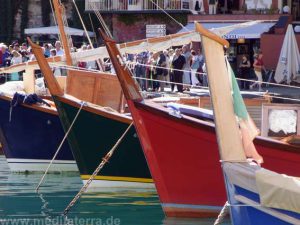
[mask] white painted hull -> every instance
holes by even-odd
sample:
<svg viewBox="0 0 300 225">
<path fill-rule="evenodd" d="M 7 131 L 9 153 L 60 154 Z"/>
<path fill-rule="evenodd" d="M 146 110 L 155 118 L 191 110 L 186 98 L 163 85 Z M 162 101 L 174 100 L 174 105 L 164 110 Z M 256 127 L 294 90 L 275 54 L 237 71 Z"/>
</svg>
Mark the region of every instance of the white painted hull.
<svg viewBox="0 0 300 225">
<path fill-rule="evenodd" d="M 148 183 L 134 182 L 118 181 L 98 180 L 93 180 L 90 185 L 88 189 L 88 191 L 102 191 L 106 192 L 106 191 L 110 192 L 113 190 L 110 188 L 115 188 L 119 190 L 122 189 L 138 189 L 142 190 L 145 189 L 145 191 L 153 190 L 154 189 L 155 191 L 155 187 L 154 183 Z M 87 180 L 82 180 L 85 185 L 87 182 Z"/>
<path fill-rule="evenodd" d="M 45 172 L 51 160 L 21 159 L 13 158 L 9 158 L 11 159 L 7 159 L 8 165 L 11 171 L 14 172 Z M 74 172 L 78 171 L 77 163 L 73 160 L 54 160 L 49 170 L 50 174 L 52 172 Z"/>
</svg>

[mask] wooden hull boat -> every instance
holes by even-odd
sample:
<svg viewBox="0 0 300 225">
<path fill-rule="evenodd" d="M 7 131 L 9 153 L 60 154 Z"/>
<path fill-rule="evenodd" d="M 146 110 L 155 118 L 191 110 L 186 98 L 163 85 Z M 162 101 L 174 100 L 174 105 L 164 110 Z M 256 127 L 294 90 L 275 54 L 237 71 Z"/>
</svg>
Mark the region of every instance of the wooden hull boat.
<svg viewBox="0 0 300 225">
<path fill-rule="evenodd" d="M 68 138 L 72 151 L 77 162 L 81 177 L 84 183 L 88 180 L 96 168 L 100 163 L 102 159 L 117 141 L 132 121 L 131 117 L 107 110 L 96 105 L 90 105 L 88 104 L 83 107 L 73 128 L 72 129 Z M 139 141 L 134 127 L 132 127 L 116 150 L 114 155 L 107 166 L 96 176 L 89 188 L 121 187 L 126 188 L 155 188 Z M 80 107 L 82 101 L 65 96 L 54 97 L 56 106 L 57 106 L 63 127 L 68 130 L 73 119 Z"/>
<path fill-rule="evenodd" d="M 294 205 L 293 200 L 289 198 L 299 199 L 299 184 L 298 187 L 298 191 L 289 184 L 291 177 L 283 176 L 263 169 L 259 166 L 255 165 L 249 165 L 249 163 L 224 163 L 223 166 L 225 177 L 228 199 L 230 206 L 232 224 L 236 225 L 240 224 L 253 225 L 274 224 L 279 225 L 296 224 L 300 224 L 299 205 L 291 210 L 290 205 Z M 271 207 L 264 206 L 263 203 L 267 197 L 265 196 L 272 196 L 273 200 L 268 200 Z M 278 203 L 278 197 L 275 196 L 282 190 L 280 203 Z M 281 208 L 281 204 L 285 206 L 289 206 L 286 208 Z M 264 186 L 269 190 L 267 191 L 263 188 Z M 278 181 L 273 184 L 274 180 Z M 264 178 L 264 182 L 260 180 Z"/>
<path fill-rule="evenodd" d="M 35 54 L 48 85 L 49 90 L 55 102 L 62 123 L 66 132 L 69 129 L 78 111 L 80 111 L 74 125 L 70 131 L 68 138 L 73 154 L 78 165 L 81 177 L 84 182 L 88 180 L 102 160 L 102 159 L 110 150 L 132 122 L 132 118 L 128 115 L 118 112 L 122 110 L 123 102 L 122 92 L 116 76 L 109 74 L 101 74 L 89 71 L 69 71 L 67 79 L 67 94 L 64 94 L 57 82 L 49 66 L 41 52 L 39 47 L 32 44 Z M 111 160 L 95 178 L 91 185 L 91 188 L 119 187 L 128 188 L 155 188 L 138 138 L 133 126 L 122 140 Z"/>
<path fill-rule="evenodd" d="M 11 105 L 12 97 L 0 96 L 0 140 L 3 146 L 3 151 L 8 163 L 10 170 L 14 172 L 44 172 L 48 166 L 64 136 L 64 133 L 55 107 L 50 108 L 46 106 L 36 105 L 30 105 L 22 104 L 15 107 L 11 110 Z M 78 171 L 77 166 L 67 142 L 63 144 L 63 145 L 60 151 L 49 170 L 51 172 L 57 172 Z"/>
<path fill-rule="evenodd" d="M 216 216 L 226 201 L 226 194 L 222 177 L 222 171 L 218 164 L 219 158 L 217 141 L 213 123 L 193 118 L 189 116 L 183 115 L 143 99 L 139 90 L 122 60 L 114 41 L 102 33 L 111 59 L 119 79 L 130 110 L 153 178 L 158 192 L 163 209 L 167 216 L 188 217 L 201 217 Z M 297 147 L 269 139 L 257 138 L 255 141 L 257 149 L 265 159 L 265 167 L 276 171 L 284 173 L 288 172 L 299 176 L 299 165 L 300 159 L 299 148 Z"/>
</svg>

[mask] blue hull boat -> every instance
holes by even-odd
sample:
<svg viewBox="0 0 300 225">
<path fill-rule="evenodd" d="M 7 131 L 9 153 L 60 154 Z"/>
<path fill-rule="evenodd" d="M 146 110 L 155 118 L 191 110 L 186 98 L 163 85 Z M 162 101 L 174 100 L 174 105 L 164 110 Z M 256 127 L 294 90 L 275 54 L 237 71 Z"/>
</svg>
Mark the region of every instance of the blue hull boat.
<svg viewBox="0 0 300 225">
<path fill-rule="evenodd" d="M 11 171 L 18 172 L 41 172 L 45 171 L 49 163 L 53 157 L 64 136 L 64 132 L 55 108 L 41 105 L 39 104 L 29 105 L 21 104 L 11 109 L 11 102 L 12 98 L 4 96 L 0 96 L 0 140 L 3 146 L 3 151 L 5 155 Z M 78 171 L 78 169 L 67 141 L 63 145 L 58 155 L 50 168 L 49 172 Z"/>
<path fill-rule="evenodd" d="M 257 225 L 274 224 L 278 225 L 295 224 L 300 224 L 300 214 L 290 210 L 278 209 L 281 207 L 275 208 L 264 206 L 261 199 L 264 198 L 263 194 L 258 192 L 260 190 L 256 177 L 256 171 L 262 169 L 258 166 L 235 163 L 226 163 L 223 167 L 227 189 L 228 200 L 230 207 L 232 225 Z M 272 190 L 275 190 L 276 186 L 273 186 L 267 195 L 272 195 Z M 285 194 L 290 190 L 287 187 Z M 266 180 L 266 182 L 270 182 L 271 178 Z M 286 196 L 286 201 L 288 201 L 288 196 Z M 289 202 L 287 205 L 293 203 Z"/>
</svg>

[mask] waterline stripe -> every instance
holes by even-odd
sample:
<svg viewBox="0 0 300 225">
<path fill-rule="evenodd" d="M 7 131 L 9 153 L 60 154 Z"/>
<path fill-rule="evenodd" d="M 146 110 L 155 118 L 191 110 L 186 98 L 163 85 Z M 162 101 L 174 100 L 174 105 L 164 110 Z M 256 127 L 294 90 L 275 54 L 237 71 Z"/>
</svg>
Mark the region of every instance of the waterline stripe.
<svg viewBox="0 0 300 225">
<path fill-rule="evenodd" d="M 162 207 L 167 208 L 182 208 L 199 209 L 207 209 L 216 211 L 220 211 L 222 208 L 222 206 L 217 206 L 201 205 L 197 205 L 183 204 L 167 203 L 161 203 Z"/>
<path fill-rule="evenodd" d="M 110 176 L 95 176 L 95 180 L 102 180 L 119 181 L 134 182 L 149 183 L 153 183 L 153 179 L 145 178 L 140 178 L 126 177 Z M 81 179 L 83 180 L 87 180 L 89 179 L 91 175 L 81 175 Z"/>
<path fill-rule="evenodd" d="M 48 159 L 32 159 L 16 158 L 8 158 L 6 159 L 8 163 L 48 163 L 51 161 Z M 55 163 L 60 164 L 60 163 L 65 164 L 76 164 L 75 160 L 68 160 L 58 159 L 54 161 Z"/>
</svg>

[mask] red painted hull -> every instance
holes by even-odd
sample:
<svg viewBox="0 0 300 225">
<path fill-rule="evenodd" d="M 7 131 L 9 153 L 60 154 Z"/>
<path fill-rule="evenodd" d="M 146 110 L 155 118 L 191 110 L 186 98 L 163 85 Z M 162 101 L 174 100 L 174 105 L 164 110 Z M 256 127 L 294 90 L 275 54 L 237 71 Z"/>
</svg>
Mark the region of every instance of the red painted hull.
<svg viewBox="0 0 300 225">
<path fill-rule="evenodd" d="M 149 167 L 157 189 L 164 212 L 167 216 L 178 217 L 209 217 L 217 215 L 220 209 L 224 204 L 226 200 L 226 195 L 221 168 L 219 161 L 218 148 L 215 130 L 213 124 L 188 117 L 179 118 L 169 115 L 165 109 L 155 106 L 150 106 L 144 103 L 139 103 L 128 101 L 129 107 L 131 111 L 135 124 Z M 259 152 L 264 158 L 265 162 L 264 167 L 278 172 L 296 176 L 300 176 L 300 155 L 298 149 L 291 149 L 286 145 L 259 139 L 256 142 L 256 146 Z"/>
</svg>

